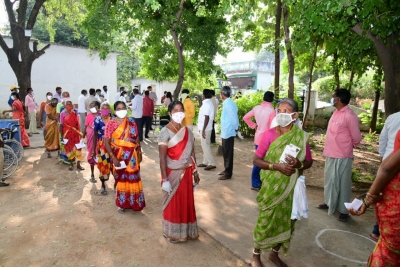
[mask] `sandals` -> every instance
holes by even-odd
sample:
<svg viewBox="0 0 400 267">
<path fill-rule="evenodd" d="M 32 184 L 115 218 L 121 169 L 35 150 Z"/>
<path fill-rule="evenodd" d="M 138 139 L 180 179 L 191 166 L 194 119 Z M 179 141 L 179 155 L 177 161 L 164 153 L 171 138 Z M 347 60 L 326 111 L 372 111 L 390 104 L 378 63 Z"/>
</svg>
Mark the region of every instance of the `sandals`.
<svg viewBox="0 0 400 267">
<path fill-rule="evenodd" d="M 107 191 L 103 188 L 101 188 L 101 192 L 100 190 L 101 195 L 107 195 Z"/>
<path fill-rule="evenodd" d="M 4 182 L 0 182 L 0 187 L 4 187 L 9 186 L 9 184 Z"/>
<path fill-rule="evenodd" d="M 117 211 L 122 214 L 124 213 L 124 209 L 119 207 L 118 206 Z"/>
<path fill-rule="evenodd" d="M 378 238 L 374 236 L 371 234 L 368 236 L 369 239 L 376 243 L 379 239 L 379 236 Z"/>
<path fill-rule="evenodd" d="M 347 222 L 349 220 L 350 216 L 347 214 L 340 213 L 338 219 L 339 221 L 343 222 Z"/>
<path fill-rule="evenodd" d="M 323 203 L 324 204 L 320 204 L 316 207 L 319 209 L 329 209 L 329 206 L 327 204 Z"/>
<path fill-rule="evenodd" d="M 260 187 L 251 187 L 251 191 L 252 190 L 259 192 L 259 190 L 262 188 Z"/>
<path fill-rule="evenodd" d="M 77 166 L 77 170 L 84 170 L 86 169 L 80 166 Z"/>
<path fill-rule="evenodd" d="M 71 166 L 68 168 L 68 170 L 73 171 L 73 165 L 69 165 Z"/>
<path fill-rule="evenodd" d="M 88 180 L 92 183 L 96 183 L 97 181 L 94 176 L 91 176 L 90 180 Z"/>
</svg>

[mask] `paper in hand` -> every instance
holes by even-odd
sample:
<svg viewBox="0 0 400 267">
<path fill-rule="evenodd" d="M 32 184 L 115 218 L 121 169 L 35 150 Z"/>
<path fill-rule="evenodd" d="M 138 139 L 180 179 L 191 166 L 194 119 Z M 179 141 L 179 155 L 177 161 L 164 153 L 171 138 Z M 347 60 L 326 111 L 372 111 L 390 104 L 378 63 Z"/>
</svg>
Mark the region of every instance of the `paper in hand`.
<svg viewBox="0 0 400 267">
<path fill-rule="evenodd" d="M 296 158 L 299 152 L 300 152 L 300 148 L 292 144 L 289 144 L 288 146 L 287 144 L 280 158 L 280 162 L 284 163 L 288 163 L 285 161 L 285 157 L 288 155 L 292 156 L 292 157 Z"/>
<path fill-rule="evenodd" d="M 63 139 L 63 142 L 62 142 L 64 145 L 68 143 L 68 139 Z"/>
<path fill-rule="evenodd" d="M 348 203 L 346 202 L 344 203 L 345 207 L 349 210 L 352 208 L 356 211 L 358 211 L 362 205 L 363 203 L 362 201 L 356 198 L 355 198 L 352 203 Z"/>
<path fill-rule="evenodd" d="M 86 147 L 85 143 L 84 145 L 84 140 L 82 139 L 81 138 L 80 143 L 76 144 L 75 145 L 77 149 L 80 149 Z"/>
<path fill-rule="evenodd" d="M 115 166 L 116 171 L 117 170 L 124 169 L 127 167 L 124 161 L 120 161 L 120 167 Z"/>
</svg>

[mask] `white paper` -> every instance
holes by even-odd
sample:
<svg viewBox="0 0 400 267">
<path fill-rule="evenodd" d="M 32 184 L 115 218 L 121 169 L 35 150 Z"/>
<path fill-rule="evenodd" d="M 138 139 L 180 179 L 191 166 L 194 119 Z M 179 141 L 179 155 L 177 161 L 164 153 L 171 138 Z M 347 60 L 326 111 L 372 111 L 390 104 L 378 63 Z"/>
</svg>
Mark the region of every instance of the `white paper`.
<svg viewBox="0 0 400 267">
<path fill-rule="evenodd" d="M 68 139 L 63 139 L 63 142 L 62 142 L 64 145 L 68 143 Z"/>
<path fill-rule="evenodd" d="M 288 144 L 290 145 L 286 145 L 285 149 L 282 154 L 280 158 L 280 162 L 284 163 L 288 163 L 285 161 L 285 157 L 288 155 L 289 155 L 295 158 L 296 158 L 300 150 L 300 148 L 292 144 Z"/>
<path fill-rule="evenodd" d="M 98 158 L 97 155 L 94 159 L 95 162 L 98 163 Z"/>
<path fill-rule="evenodd" d="M 352 203 L 349 203 L 345 202 L 344 204 L 349 211 L 352 207 L 355 211 L 358 211 L 359 210 L 363 203 L 362 201 L 356 198 L 355 198 Z"/>
<path fill-rule="evenodd" d="M 124 169 L 127 167 L 124 161 L 120 161 L 120 167 L 115 166 L 115 167 L 117 170 Z"/>
<path fill-rule="evenodd" d="M 193 186 L 193 192 L 195 192 L 197 188 L 198 184 L 196 182 Z"/>
<path fill-rule="evenodd" d="M 86 147 L 85 143 L 84 145 L 84 141 L 85 140 L 81 139 L 80 143 L 76 144 L 75 145 L 77 149 L 80 149 Z"/>
</svg>

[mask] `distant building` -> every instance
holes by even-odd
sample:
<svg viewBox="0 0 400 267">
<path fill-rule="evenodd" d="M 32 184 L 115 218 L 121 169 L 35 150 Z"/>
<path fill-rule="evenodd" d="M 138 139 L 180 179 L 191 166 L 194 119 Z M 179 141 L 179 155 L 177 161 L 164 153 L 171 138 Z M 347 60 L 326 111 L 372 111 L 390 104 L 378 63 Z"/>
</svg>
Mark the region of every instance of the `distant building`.
<svg viewBox="0 0 400 267">
<path fill-rule="evenodd" d="M 224 71 L 227 77 L 227 81 L 219 81 L 219 86 L 228 85 L 233 89 L 255 89 L 266 90 L 273 85 L 274 75 L 274 62 L 267 62 L 263 61 L 251 60 L 252 61 L 238 62 L 221 64 L 221 67 Z"/>
<path fill-rule="evenodd" d="M 55 88 L 58 86 L 62 87 L 63 91 L 68 91 L 74 104 L 76 104 L 82 89 L 101 88 L 107 84 L 110 96 L 115 96 L 117 87 L 117 59 L 118 53 L 111 53 L 102 61 L 96 51 L 90 51 L 86 48 L 62 45 L 52 43 L 49 49 L 45 50 L 45 54 L 34 61 L 31 74 L 31 85 L 34 91 L 36 102 L 39 104 L 46 99 L 46 93 L 49 92 L 55 93 Z M 9 109 L 6 99 L 10 96 L 10 85 L 17 85 L 17 79 L 8 62 L 7 55 L 0 49 L 0 99 L 4 99 L 0 103 L 0 110 Z M 11 38 L 3 38 L 10 48 L 13 42 Z M 26 88 L 20 88 L 20 90 L 26 91 Z"/>
<path fill-rule="evenodd" d="M 143 92 L 148 89 L 147 88 L 148 86 L 152 86 L 152 91 L 156 93 L 158 99 L 156 105 L 161 105 L 161 98 L 164 94 L 164 91 L 171 92 L 171 94 L 173 94 L 177 84 L 177 82 L 161 81 L 147 80 L 149 79 L 143 78 L 134 78 L 136 79 L 132 79 L 132 87 L 137 86 L 139 90 L 139 92 Z"/>
</svg>

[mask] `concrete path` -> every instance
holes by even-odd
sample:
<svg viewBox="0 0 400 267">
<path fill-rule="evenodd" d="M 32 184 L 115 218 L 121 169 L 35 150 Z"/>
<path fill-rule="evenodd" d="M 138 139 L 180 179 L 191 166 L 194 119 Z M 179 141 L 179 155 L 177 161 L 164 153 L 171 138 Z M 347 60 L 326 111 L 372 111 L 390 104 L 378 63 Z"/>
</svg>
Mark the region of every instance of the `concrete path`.
<svg viewBox="0 0 400 267">
<path fill-rule="evenodd" d="M 367 238 L 375 222 L 374 211 L 371 207 L 363 217 L 352 217 L 347 223 L 337 221 L 337 216 L 328 216 L 326 211 L 317 209 L 317 205 L 323 202 L 323 189 L 319 188 L 308 187 L 307 192 L 309 200 L 309 218 L 297 222 L 294 234 L 288 254 L 281 253 L 282 258 L 290 267 L 303 266 L 314 267 L 329 266 L 365 266 L 368 257 L 374 247 L 374 243 Z M 250 190 L 250 178 L 251 166 L 241 163 L 240 156 L 236 152 L 235 157 L 234 177 L 230 180 L 222 181 L 217 180 L 217 171 L 208 172 L 200 169 L 201 182 L 195 193 L 198 222 L 199 227 L 222 245 L 248 263 L 250 263 L 252 255 L 253 230 L 258 214 L 258 208 L 255 200 L 257 192 Z M 144 150 L 144 160 L 141 167 L 143 177 L 150 177 L 154 186 L 159 180 L 159 172 L 157 139 L 154 137 L 146 140 L 141 144 Z M 36 135 L 31 138 L 31 147 L 43 147 L 43 135 Z M 268 259 L 268 252 L 264 252 L 261 257 L 266 266 L 274 266 Z M 235 171 L 248 169 L 248 176 L 235 177 Z M 223 157 L 216 157 L 217 163 L 217 170 L 222 170 Z M 157 190 L 148 187 L 144 190 Z"/>
</svg>

